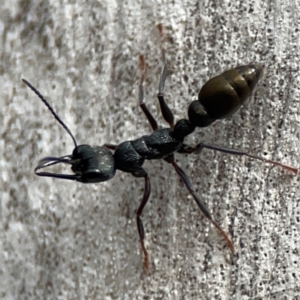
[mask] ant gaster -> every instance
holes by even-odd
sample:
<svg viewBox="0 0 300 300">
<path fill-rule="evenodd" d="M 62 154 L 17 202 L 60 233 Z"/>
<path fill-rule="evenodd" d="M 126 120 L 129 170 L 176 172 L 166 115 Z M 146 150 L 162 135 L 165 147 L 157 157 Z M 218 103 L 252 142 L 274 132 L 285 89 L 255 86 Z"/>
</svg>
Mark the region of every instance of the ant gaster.
<svg viewBox="0 0 300 300">
<path fill-rule="evenodd" d="M 258 64 L 251 64 L 234 68 L 223 73 L 209 80 L 201 89 L 198 96 L 198 100 L 192 102 L 188 109 L 188 119 L 181 119 L 175 125 L 173 114 L 164 99 L 163 93 L 166 77 L 167 68 L 165 64 L 160 75 L 158 98 L 163 118 L 171 127 L 159 129 L 156 121 L 143 101 L 144 97 L 143 85 L 146 67 L 144 57 L 140 55 L 140 64 L 142 71 L 141 81 L 139 87 L 139 104 L 150 124 L 154 132 L 134 140 L 124 142 L 118 145 L 106 144 L 102 146 L 78 145 L 72 133 L 37 89 L 24 79 L 24 83 L 35 92 L 48 108 L 56 119 L 70 135 L 73 140 L 75 147 L 72 154 L 61 157 L 46 157 L 39 161 L 38 165 L 35 169 L 35 173 L 39 176 L 53 177 L 87 183 L 96 183 L 110 180 L 118 170 L 129 173 L 136 177 L 144 178 L 144 194 L 136 213 L 137 226 L 144 258 L 143 266 L 146 271 L 149 264 L 148 253 L 144 244 L 145 234 L 141 216 L 144 208 L 148 201 L 151 189 L 150 181 L 147 171 L 142 167 L 145 160 L 163 159 L 172 165 L 189 192 L 204 215 L 218 230 L 225 240 L 230 250 L 234 251 L 233 243 L 225 232 L 213 219 L 206 205 L 196 194 L 188 176 L 178 165 L 174 159 L 174 153 L 198 153 L 204 148 L 242 156 L 246 156 L 266 162 L 281 166 L 295 173 L 297 169 L 269 160 L 240 151 L 200 143 L 194 147 L 184 144 L 185 137 L 193 132 L 196 127 L 205 127 L 217 120 L 230 117 L 249 97 L 255 88 L 263 72 L 263 67 Z M 44 168 L 59 163 L 70 164 L 74 174 L 61 174 L 39 171 Z"/>
</svg>

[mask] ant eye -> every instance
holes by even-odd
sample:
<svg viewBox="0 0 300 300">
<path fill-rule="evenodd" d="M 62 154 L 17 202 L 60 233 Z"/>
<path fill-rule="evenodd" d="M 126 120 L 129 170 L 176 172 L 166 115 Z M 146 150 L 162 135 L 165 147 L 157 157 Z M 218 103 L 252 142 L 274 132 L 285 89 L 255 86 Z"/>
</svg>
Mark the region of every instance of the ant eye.
<svg viewBox="0 0 300 300">
<path fill-rule="evenodd" d="M 84 179 L 84 181 L 89 182 L 95 181 L 94 180 L 99 178 L 99 171 L 87 171 L 83 173 L 82 176 Z"/>
</svg>

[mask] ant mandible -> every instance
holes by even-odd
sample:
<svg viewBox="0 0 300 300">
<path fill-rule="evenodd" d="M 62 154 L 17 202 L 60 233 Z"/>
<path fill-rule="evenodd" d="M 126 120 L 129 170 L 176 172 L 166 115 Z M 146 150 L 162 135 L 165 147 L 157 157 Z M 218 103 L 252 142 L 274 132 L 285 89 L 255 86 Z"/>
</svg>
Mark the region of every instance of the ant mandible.
<svg viewBox="0 0 300 300">
<path fill-rule="evenodd" d="M 149 263 L 148 253 L 144 244 L 145 234 L 141 216 L 149 198 L 151 189 L 150 181 L 147 171 L 142 167 L 145 160 L 163 159 L 172 165 L 189 192 L 204 215 L 218 230 L 233 254 L 234 250 L 233 243 L 225 232 L 214 220 L 206 205 L 196 194 L 188 176 L 178 165 L 174 159 L 174 152 L 190 154 L 198 153 L 204 148 L 240 156 L 245 156 L 283 167 L 297 174 L 297 169 L 277 162 L 236 150 L 200 143 L 194 147 L 184 143 L 185 137 L 192 133 L 196 127 L 204 127 L 208 126 L 217 120 L 230 117 L 249 97 L 255 88 L 263 72 L 263 67 L 259 64 L 250 64 L 233 68 L 209 80 L 201 89 L 198 96 L 198 100 L 192 102 L 188 109 L 188 119 L 181 119 L 175 125 L 173 114 L 164 99 L 164 90 L 167 68 L 165 63 L 160 76 L 158 98 L 163 118 L 171 127 L 159 129 L 156 121 L 144 102 L 144 91 L 143 84 L 145 77 L 146 64 L 143 56 L 140 56 L 140 65 L 142 73 L 139 89 L 139 105 L 147 118 L 154 132 L 149 135 L 133 140 L 124 142 L 118 145 L 106 144 L 102 146 L 78 145 L 71 131 L 60 118 L 40 92 L 26 80 L 22 79 L 25 84 L 43 101 L 57 121 L 61 124 L 71 137 L 75 146 L 72 154 L 61 157 L 46 157 L 39 161 L 35 171 L 36 175 L 77 181 L 84 183 L 96 183 L 110 180 L 118 170 L 131 174 L 136 177 L 144 178 L 144 192 L 142 200 L 136 212 L 137 226 L 144 258 L 143 263 L 144 270 L 148 271 Z M 39 171 L 39 170 L 60 163 L 70 164 L 74 174 L 61 174 Z"/>
</svg>

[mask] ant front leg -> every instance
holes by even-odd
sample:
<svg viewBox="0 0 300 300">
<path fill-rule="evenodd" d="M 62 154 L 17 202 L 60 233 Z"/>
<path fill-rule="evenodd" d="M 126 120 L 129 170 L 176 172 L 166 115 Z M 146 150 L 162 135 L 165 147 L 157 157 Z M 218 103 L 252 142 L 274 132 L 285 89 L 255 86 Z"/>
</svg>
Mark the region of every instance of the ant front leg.
<svg viewBox="0 0 300 300">
<path fill-rule="evenodd" d="M 139 105 L 149 122 L 154 132 L 155 131 L 158 129 L 158 125 L 157 122 L 149 110 L 144 102 L 144 85 L 143 87 L 146 71 L 146 64 L 143 55 L 140 55 L 140 66 L 142 73 L 141 79 L 139 87 Z"/>
<path fill-rule="evenodd" d="M 140 170 L 132 174 L 133 176 L 138 177 L 144 177 L 145 182 L 144 191 L 143 197 L 141 202 L 136 213 L 136 218 L 138 231 L 141 245 L 144 257 L 143 266 L 144 271 L 147 272 L 149 268 L 149 257 L 148 253 L 144 244 L 145 234 L 144 228 L 141 217 L 143 210 L 147 203 L 149 199 L 151 191 L 151 186 L 149 177 L 147 173 L 144 169 L 140 169 Z"/>
<path fill-rule="evenodd" d="M 144 228 L 141 218 L 141 215 L 144 208 L 148 201 L 150 195 L 151 189 L 150 181 L 148 175 L 146 175 L 145 178 L 145 186 L 143 198 L 137 211 L 136 216 L 137 224 L 140 240 L 141 245 L 144 256 L 144 260 L 143 265 L 145 271 L 147 271 L 149 267 L 149 258 L 148 253 L 144 244 L 145 235 Z"/>
</svg>

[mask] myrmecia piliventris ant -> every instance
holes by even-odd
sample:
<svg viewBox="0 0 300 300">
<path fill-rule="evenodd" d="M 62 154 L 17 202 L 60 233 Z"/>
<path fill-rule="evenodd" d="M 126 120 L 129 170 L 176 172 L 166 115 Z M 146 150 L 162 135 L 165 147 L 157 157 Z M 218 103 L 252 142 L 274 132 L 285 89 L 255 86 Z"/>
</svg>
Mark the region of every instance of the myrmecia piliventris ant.
<svg viewBox="0 0 300 300">
<path fill-rule="evenodd" d="M 203 201 L 197 196 L 187 175 L 174 160 L 174 153 L 198 153 L 204 148 L 211 149 L 235 155 L 246 156 L 266 162 L 281 166 L 295 173 L 296 169 L 277 162 L 236 150 L 200 143 L 194 147 L 184 144 L 185 137 L 192 133 L 196 127 L 203 127 L 208 126 L 217 120 L 230 117 L 245 101 L 252 93 L 263 73 L 263 67 L 258 64 L 251 64 L 234 68 L 223 73 L 209 80 L 201 89 L 198 96 L 198 100 L 194 101 L 189 105 L 188 114 L 188 119 L 181 119 L 175 125 L 172 112 L 165 101 L 163 93 L 166 77 L 167 68 L 165 63 L 160 77 L 158 99 L 163 117 L 170 127 L 159 129 L 156 121 L 143 101 L 144 97 L 143 83 L 145 76 L 145 64 L 144 57 L 140 56 L 140 62 L 142 73 L 139 89 L 139 104 L 154 131 L 151 135 L 144 136 L 135 140 L 126 141 L 118 145 L 106 144 L 102 146 L 78 145 L 72 133 L 37 89 L 23 78 L 23 82 L 32 89 L 48 108 L 56 119 L 70 135 L 73 140 L 75 147 L 72 154 L 61 157 L 44 157 L 35 169 L 37 175 L 78 181 L 84 183 L 96 183 L 110 180 L 118 170 L 129 173 L 136 177 L 144 177 L 144 192 L 142 200 L 136 212 L 137 227 L 144 256 L 143 266 L 147 271 L 149 262 L 147 251 L 144 244 L 145 235 L 141 215 L 150 195 L 151 186 L 148 174 L 142 167 L 145 160 L 162 159 L 171 164 L 205 216 L 218 230 L 225 240 L 232 253 L 234 248 L 232 242 L 224 231 L 213 219 L 211 214 Z M 71 169 L 76 174 L 61 174 L 38 171 L 44 168 L 59 163 L 66 163 L 71 165 Z M 114 150 L 113 154 L 110 150 Z"/>
</svg>

